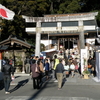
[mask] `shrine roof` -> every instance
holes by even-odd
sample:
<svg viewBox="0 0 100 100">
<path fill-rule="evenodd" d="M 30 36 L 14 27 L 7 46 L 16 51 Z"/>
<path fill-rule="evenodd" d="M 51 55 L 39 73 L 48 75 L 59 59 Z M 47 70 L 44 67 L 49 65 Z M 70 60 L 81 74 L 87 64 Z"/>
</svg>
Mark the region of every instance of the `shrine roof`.
<svg viewBox="0 0 100 100">
<path fill-rule="evenodd" d="M 34 49 L 34 46 L 30 44 L 23 39 L 20 38 L 20 40 L 17 36 L 13 36 L 11 34 L 8 38 L 0 42 L 0 46 L 4 46 L 2 47 L 6 46 L 4 47 L 9 46 L 9 50 L 10 49 L 14 47 L 16 49 L 26 48 L 30 48 L 33 47 Z"/>
<path fill-rule="evenodd" d="M 44 17 L 60 17 L 73 16 L 78 16 L 89 15 L 93 15 L 99 13 L 97 12 L 87 12 L 85 13 L 75 13 L 63 14 L 56 14 L 44 15 Z"/>
</svg>

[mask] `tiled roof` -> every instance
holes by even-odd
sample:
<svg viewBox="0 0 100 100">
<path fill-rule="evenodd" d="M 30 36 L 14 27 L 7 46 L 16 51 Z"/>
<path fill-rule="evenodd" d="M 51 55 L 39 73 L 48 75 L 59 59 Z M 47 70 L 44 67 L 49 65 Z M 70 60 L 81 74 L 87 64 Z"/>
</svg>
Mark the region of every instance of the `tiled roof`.
<svg viewBox="0 0 100 100">
<path fill-rule="evenodd" d="M 0 42 L 0 46 L 9 45 L 9 47 L 13 47 L 11 44 L 12 41 L 14 46 L 14 47 L 19 48 L 17 49 L 24 47 L 25 48 L 29 48 L 34 47 L 34 46 L 25 41 L 22 40 L 17 38 L 17 36 L 13 36 L 11 34 L 8 38 Z"/>
<path fill-rule="evenodd" d="M 78 13 L 66 14 L 54 14 L 48 15 L 44 15 L 44 17 L 60 17 L 73 16 L 81 16 L 85 15 L 96 14 L 98 12 L 88 12 L 86 13 Z"/>
</svg>

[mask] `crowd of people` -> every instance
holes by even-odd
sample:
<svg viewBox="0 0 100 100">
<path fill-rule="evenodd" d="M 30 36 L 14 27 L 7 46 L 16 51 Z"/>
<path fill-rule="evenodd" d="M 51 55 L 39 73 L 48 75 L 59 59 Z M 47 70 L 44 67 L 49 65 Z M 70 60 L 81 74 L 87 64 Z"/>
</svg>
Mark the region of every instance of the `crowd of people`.
<svg viewBox="0 0 100 100">
<path fill-rule="evenodd" d="M 61 90 L 62 86 L 63 79 L 67 78 L 71 76 L 73 79 L 75 75 L 75 73 L 81 74 L 81 68 L 80 63 L 78 59 L 79 58 L 74 58 L 70 55 L 67 56 L 69 57 L 66 57 L 62 59 L 63 58 L 58 58 L 57 55 L 54 55 L 54 58 L 51 59 L 50 57 L 46 57 L 45 59 L 42 59 L 37 56 L 26 57 L 25 62 L 25 72 L 31 75 L 32 76 L 33 84 L 33 89 L 40 89 L 41 87 L 41 85 L 39 84 L 43 83 L 42 79 L 44 76 L 46 80 L 49 80 L 50 79 L 50 75 L 52 75 L 52 79 L 56 81 L 58 81 L 58 90 Z M 3 61 L 2 71 L 4 74 L 4 81 L 5 89 L 5 93 L 8 94 L 10 93 L 9 90 L 11 79 L 14 78 L 14 69 L 11 59 L 10 60 L 6 59 L 7 60 Z M 91 76 L 92 74 L 95 75 L 95 59 L 94 59 L 90 57 L 89 58 L 87 62 L 88 64 L 88 71 L 90 72 Z M 52 74 L 49 73 L 51 72 Z"/>
<path fill-rule="evenodd" d="M 68 56 L 68 57 L 61 59 L 63 58 L 58 58 L 57 55 L 56 56 L 55 54 L 53 59 L 51 59 L 48 57 L 44 59 L 39 59 L 36 55 L 36 57 L 34 56 L 30 61 L 32 61 L 32 59 L 35 61 L 36 61 L 34 66 L 35 66 L 37 65 L 39 66 L 38 70 L 39 70 L 37 77 L 37 79 L 36 77 L 33 73 L 37 74 L 37 72 L 35 72 L 35 69 L 37 68 L 34 67 L 34 71 L 32 68 L 33 64 L 31 66 L 31 62 L 30 63 L 31 67 L 29 69 L 31 68 L 30 73 L 32 73 L 32 75 L 33 79 L 34 79 L 34 76 L 35 76 L 36 80 L 37 81 L 33 80 L 33 85 L 34 84 L 38 84 L 37 88 L 39 89 L 40 88 L 39 85 L 40 81 L 41 83 L 41 79 L 44 75 L 46 76 L 46 80 L 50 79 L 49 78 L 49 74 L 51 70 L 52 74 L 52 79 L 56 81 L 58 81 L 59 85 L 58 83 L 58 88 L 61 89 L 62 78 L 67 78 L 71 76 L 73 79 L 75 75 L 75 73 L 77 73 L 81 75 L 81 69 L 80 62 L 78 58 L 73 58 L 73 56 L 69 55 Z M 87 64 L 90 64 L 91 66 L 91 68 L 88 67 L 88 70 L 92 76 L 92 73 L 94 76 L 94 70 L 91 69 L 94 68 L 95 70 L 95 59 L 91 58 L 91 59 L 90 61 L 90 57 L 87 62 Z M 33 87 L 36 88 L 36 85 Z M 34 82 L 38 82 L 36 83 L 34 83 Z M 60 84 L 59 82 L 60 80 Z"/>
</svg>

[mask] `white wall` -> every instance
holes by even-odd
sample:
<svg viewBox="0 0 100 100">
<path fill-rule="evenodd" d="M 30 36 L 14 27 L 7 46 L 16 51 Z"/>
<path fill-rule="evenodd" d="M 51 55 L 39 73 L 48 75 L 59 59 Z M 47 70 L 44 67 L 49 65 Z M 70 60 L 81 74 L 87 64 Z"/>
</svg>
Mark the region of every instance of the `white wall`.
<svg viewBox="0 0 100 100">
<path fill-rule="evenodd" d="M 45 45 L 46 46 L 52 44 L 52 40 L 41 40 L 41 43 Z"/>
</svg>

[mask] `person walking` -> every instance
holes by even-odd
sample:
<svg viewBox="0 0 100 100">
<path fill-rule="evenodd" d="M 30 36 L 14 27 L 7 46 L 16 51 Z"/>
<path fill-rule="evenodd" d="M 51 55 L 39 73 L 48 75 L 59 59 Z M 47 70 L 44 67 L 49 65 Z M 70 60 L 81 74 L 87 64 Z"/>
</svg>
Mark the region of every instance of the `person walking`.
<svg viewBox="0 0 100 100">
<path fill-rule="evenodd" d="M 26 57 L 25 63 L 25 67 L 26 73 L 30 73 L 30 61 L 29 57 Z"/>
<path fill-rule="evenodd" d="M 40 84 L 42 81 L 43 76 L 44 78 L 44 70 L 43 63 L 41 59 L 39 59 L 37 63 L 39 65 L 40 71 Z"/>
<path fill-rule="evenodd" d="M 5 90 L 5 94 L 10 94 L 9 90 L 11 81 L 11 78 L 14 78 L 14 70 L 13 66 L 9 64 L 9 60 L 7 58 L 6 61 L 5 65 L 3 65 L 1 71 L 3 72 L 4 76 L 4 84 Z"/>
<path fill-rule="evenodd" d="M 39 57 L 37 56 L 35 56 L 36 64 L 39 59 Z"/>
<path fill-rule="evenodd" d="M 58 60 L 57 55 L 55 55 L 54 58 L 54 66 L 52 72 L 53 70 L 53 79 L 57 80 L 55 79 L 57 79 L 55 68 L 56 69 L 57 64 L 59 64 L 59 58 Z"/>
<path fill-rule="evenodd" d="M 69 77 L 69 67 L 70 69 L 69 65 L 65 65 L 64 68 L 64 75 L 65 79 L 67 77 Z"/>
<path fill-rule="evenodd" d="M 49 78 L 49 66 L 48 59 L 46 59 L 45 64 L 45 70 L 46 80 L 50 79 Z"/>
<path fill-rule="evenodd" d="M 87 62 L 88 64 L 92 65 L 92 57 L 90 56 Z"/>
<path fill-rule="evenodd" d="M 92 73 L 95 78 L 96 75 L 96 59 L 97 58 L 93 57 L 92 62 Z"/>
<path fill-rule="evenodd" d="M 32 63 L 33 57 L 34 56 L 31 56 L 29 61 L 30 65 L 30 68 Z"/>
<path fill-rule="evenodd" d="M 75 70 L 75 66 L 73 62 L 72 62 L 70 66 L 71 74 L 72 79 L 73 78 L 75 73 L 74 74 Z"/>
<path fill-rule="evenodd" d="M 33 82 L 33 89 L 40 89 L 39 82 L 40 84 L 40 68 L 38 64 L 37 65 L 36 60 L 33 60 L 32 62 L 31 69 Z M 36 69 L 38 70 L 36 73 Z M 36 68 L 36 67 L 37 67 L 38 68 Z"/>
<path fill-rule="evenodd" d="M 56 67 L 56 69 L 55 69 L 58 82 L 58 89 L 59 91 L 62 87 L 62 83 L 63 77 L 64 67 L 62 63 L 62 59 L 60 59 L 59 62 L 60 62 Z"/>
</svg>

